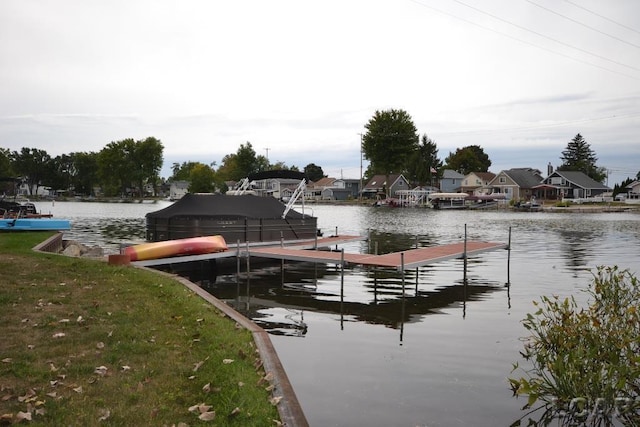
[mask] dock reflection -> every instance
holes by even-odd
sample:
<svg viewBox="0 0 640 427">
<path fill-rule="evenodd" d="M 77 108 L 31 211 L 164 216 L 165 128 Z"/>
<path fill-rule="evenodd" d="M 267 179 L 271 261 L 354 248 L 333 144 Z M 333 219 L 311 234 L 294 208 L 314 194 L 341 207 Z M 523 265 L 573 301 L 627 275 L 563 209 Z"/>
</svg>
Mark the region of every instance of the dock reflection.
<svg viewBox="0 0 640 427">
<path fill-rule="evenodd" d="M 345 269 L 344 279 L 339 266 L 301 262 L 288 262 L 283 270 L 283 265 L 251 269 L 251 274 L 219 274 L 212 280 L 203 280 L 199 283 L 206 290 L 258 324 L 270 333 L 303 337 L 307 332 L 308 325 L 304 322 L 304 312 L 318 312 L 339 316 L 341 329 L 344 322 L 361 322 L 380 325 L 400 330 L 401 338 L 404 325 L 408 323 L 421 322 L 424 316 L 440 313 L 447 308 L 461 308 L 460 315 L 465 318 L 467 303 L 485 298 L 487 294 L 505 289 L 502 283 L 487 281 L 474 276 L 468 276 L 466 286 L 462 278 L 451 283 L 435 284 L 432 272 L 429 268 L 423 267 L 406 272 L 404 278 L 397 270 L 352 268 Z"/>
</svg>

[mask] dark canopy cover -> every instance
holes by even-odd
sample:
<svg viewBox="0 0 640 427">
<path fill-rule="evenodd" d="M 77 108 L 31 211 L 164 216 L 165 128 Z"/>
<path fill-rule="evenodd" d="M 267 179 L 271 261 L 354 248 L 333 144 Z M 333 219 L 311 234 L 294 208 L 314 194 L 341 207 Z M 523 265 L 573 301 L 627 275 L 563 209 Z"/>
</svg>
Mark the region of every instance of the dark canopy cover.
<svg viewBox="0 0 640 427">
<path fill-rule="evenodd" d="M 249 195 L 193 194 L 189 193 L 167 208 L 146 214 L 147 218 L 169 219 L 175 217 L 187 217 L 191 216 L 204 217 L 250 218 L 259 219 L 270 219 L 281 218 L 286 206 L 274 198 Z M 290 209 L 286 218 L 303 218 L 302 214 Z"/>
</svg>

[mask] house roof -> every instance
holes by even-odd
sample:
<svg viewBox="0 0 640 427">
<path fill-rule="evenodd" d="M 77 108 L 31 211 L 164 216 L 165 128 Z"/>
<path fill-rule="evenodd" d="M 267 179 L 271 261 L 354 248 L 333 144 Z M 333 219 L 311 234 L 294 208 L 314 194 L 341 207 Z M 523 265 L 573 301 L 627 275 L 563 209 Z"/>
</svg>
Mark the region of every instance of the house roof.
<svg viewBox="0 0 640 427">
<path fill-rule="evenodd" d="M 445 179 L 463 179 L 465 176 L 454 170 L 448 169 L 443 170 L 443 174 L 442 178 Z"/>
<path fill-rule="evenodd" d="M 496 176 L 494 173 L 490 172 L 475 172 L 473 173 L 483 181 L 488 182 L 490 182 Z"/>
<path fill-rule="evenodd" d="M 551 176 L 558 175 L 564 178 L 579 187 L 586 189 L 595 189 L 610 190 L 610 188 L 605 185 L 594 180 L 582 172 L 576 171 L 560 171 L 556 170 Z"/>
<path fill-rule="evenodd" d="M 504 170 L 500 172 L 505 174 L 510 178 L 521 188 L 531 188 L 539 184 L 544 180 L 537 169 L 527 168 L 512 168 L 514 169 Z"/>
<path fill-rule="evenodd" d="M 333 185 L 336 180 L 336 178 L 326 177 L 324 177 L 316 181 L 311 184 L 311 187 L 320 188 L 325 187 L 329 187 L 333 186 Z"/>
<path fill-rule="evenodd" d="M 385 184 L 387 180 L 387 176 L 383 174 L 379 174 L 372 177 L 365 186 L 364 189 L 374 190 L 382 188 Z M 400 177 L 405 178 L 400 174 L 388 174 L 389 183 L 386 187 L 389 187 L 395 183 Z"/>
</svg>

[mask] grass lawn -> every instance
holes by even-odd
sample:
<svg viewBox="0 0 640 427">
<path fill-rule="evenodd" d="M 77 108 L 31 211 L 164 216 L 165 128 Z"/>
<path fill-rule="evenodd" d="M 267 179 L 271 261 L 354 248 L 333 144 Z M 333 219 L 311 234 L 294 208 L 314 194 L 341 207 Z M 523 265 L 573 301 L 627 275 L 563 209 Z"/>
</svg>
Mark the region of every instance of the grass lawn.
<svg viewBox="0 0 640 427">
<path fill-rule="evenodd" d="M 104 426 L 167 425 L 266 426 L 280 424 L 277 409 L 270 401 L 269 384 L 262 369 L 250 334 L 178 282 L 158 274 L 129 267 L 112 266 L 100 261 L 33 252 L 31 248 L 49 237 L 51 233 L 0 233 L 0 426 L 21 422 L 33 425 Z"/>
</svg>

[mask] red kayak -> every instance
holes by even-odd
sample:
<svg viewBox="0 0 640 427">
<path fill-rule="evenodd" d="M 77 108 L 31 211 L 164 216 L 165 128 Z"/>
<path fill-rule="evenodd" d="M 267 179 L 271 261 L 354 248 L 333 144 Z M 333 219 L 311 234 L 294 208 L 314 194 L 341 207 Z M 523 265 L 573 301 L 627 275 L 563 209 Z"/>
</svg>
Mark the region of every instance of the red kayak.
<svg viewBox="0 0 640 427">
<path fill-rule="evenodd" d="M 129 246 L 124 249 L 124 254 L 128 255 L 131 261 L 147 260 L 177 256 L 205 254 L 226 251 L 228 248 L 225 239 L 219 235 L 214 235 L 164 241 Z"/>
</svg>

